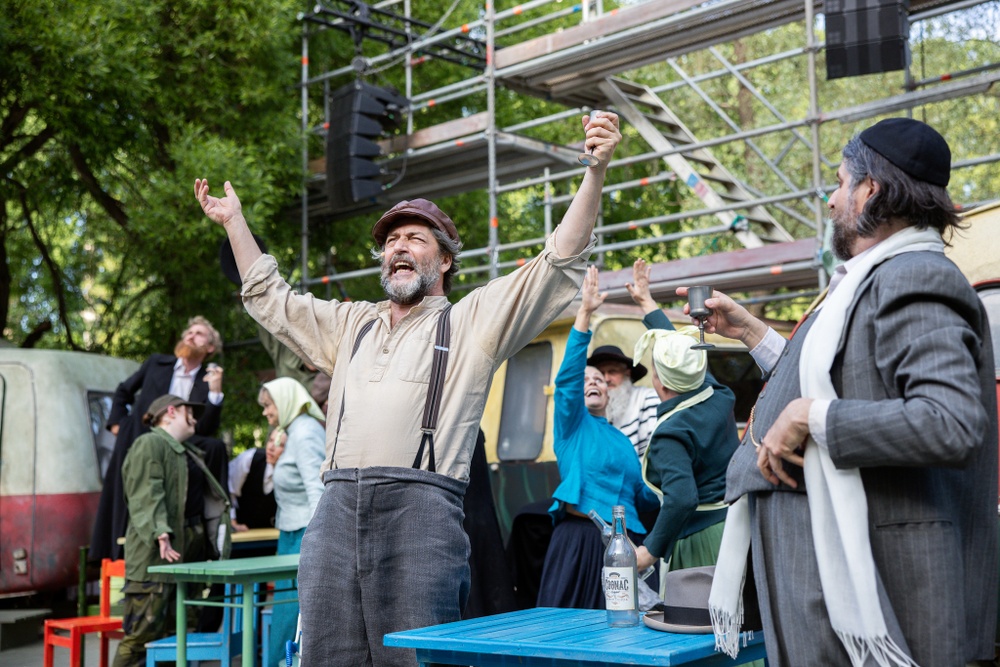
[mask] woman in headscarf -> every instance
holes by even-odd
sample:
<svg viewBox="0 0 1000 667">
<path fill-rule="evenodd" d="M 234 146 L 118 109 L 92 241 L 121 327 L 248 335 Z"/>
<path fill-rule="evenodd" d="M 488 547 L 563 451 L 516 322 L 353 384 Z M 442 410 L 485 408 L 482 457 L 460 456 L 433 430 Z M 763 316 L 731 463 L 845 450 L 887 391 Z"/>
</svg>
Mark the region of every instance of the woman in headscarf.
<svg viewBox="0 0 1000 667">
<path fill-rule="evenodd" d="M 594 509 L 607 523 L 613 521 L 612 509 L 616 504 L 625 506 L 626 526 L 633 543 L 641 543 L 645 531 L 637 512 L 655 509 L 658 500 L 644 485 L 634 447 L 626 436 L 607 421 L 608 388 L 603 375 L 597 368 L 587 365 L 587 351 L 592 335 L 589 329 L 591 315 L 603 302 L 606 295 L 599 293 L 597 268 L 590 266 L 584 280 L 579 311 L 568 339 L 563 361 L 555 380 L 554 445 L 561 481 L 553 495 L 555 502 L 549 510 L 556 525 L 545 558 L 537 606 L 600 609 L 605 608 L 602 580 L 604 546 L 600 531 L 587 516 Z"/>
<path fill-rule="evenodd" d="M 293 378 L 281 377 L 264 384 L 257 398 L 270 427 L 284 432 L 286 436 L 284 450 L 274 465 L 273 479 L 275 499 L 277 503 L 275 526 L 279 531 L 277 555 L 299 553 L 303 535 L 323 492 L 320 472 L 325 454 L 325 430 L 322 422 L 324 418 L 307 389 Z M 270 653 L 265 664 L 274 665 L 283 659 L 285 640 L 294 639 L 298 613 L 298 603 L 275 604 L 272 614 Z M 275 600 L 296 597 L 291 581 L 275 581 Z"/>
<path fill-rule="evenodd" d="M 657 412 L 658 422 L 642 461 L 643 479 L 661 498 L 661 506 L 655 523 L 636 554 L 640 571 L 662 557 L 668 564 L 668 570 L 716 564 L 726 513 L 724 501 L 727 465 L 739 442 L 733 411 L 735 396 L 731 389 L 717 381 L 708 370 L 706 351 L 690 349 L 697 341 L 697 328 L 687 327 L 677 330 L 651 297 L 648 280 L 649 270 L 644 260 L 637 260 L 633 266 L 634 284 L 626 284 L 633 299 L 645 312 L 644 323 L 649 329 L 635 345 L 634 356 L 637 363 L 649 349 L 654 366 L 653 385 L 661 399 Z"/>
</svg>

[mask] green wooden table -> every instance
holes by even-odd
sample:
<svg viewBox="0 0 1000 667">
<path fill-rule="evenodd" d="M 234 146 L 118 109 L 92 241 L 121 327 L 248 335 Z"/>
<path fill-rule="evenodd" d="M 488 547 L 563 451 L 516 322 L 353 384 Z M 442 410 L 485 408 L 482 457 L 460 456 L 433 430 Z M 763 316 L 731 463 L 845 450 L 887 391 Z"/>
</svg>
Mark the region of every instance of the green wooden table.
<svg viewBox="0 0 1000 667">
<path fill-rule="evenodd" d="M 163 565 L 149 567 L 150 572 L 172 575 L 177 584 L 176 617 L 177 647 L 177 666 L 183 667 L 187 665 L 186 583 L 216 583 L 242 585 L 243 591 L 241 605 L 231 604 L 242 607 L 242 654 L 241 659 L 243 667 L 253 667 L 256 654 L 253 624 L 255 607 L 271 604 L 267 602 L 255 603 L 253 589 L 256 583 L 297 578 L 299 554 L 285 555 Z"/>
</svg>

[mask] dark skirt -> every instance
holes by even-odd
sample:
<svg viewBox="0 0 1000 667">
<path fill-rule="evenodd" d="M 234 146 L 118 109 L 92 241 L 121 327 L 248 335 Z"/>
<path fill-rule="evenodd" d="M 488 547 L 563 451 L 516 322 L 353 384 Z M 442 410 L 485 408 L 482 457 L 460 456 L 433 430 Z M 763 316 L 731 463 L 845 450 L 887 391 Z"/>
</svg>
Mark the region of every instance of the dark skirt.
<svg viewBox="0 0 1000 667">
<path fill-rule="evenodd" d="M 604 548 L 600 532 L 590 520 L 568 514 L 555 526 L 545 559 L 537 604 L 541 607 L 581 608 L 586 609 L 605 609 L 605 602 L 601 584 Z"/>
<path fill-rule="evenodd" d="M 568 514 L 555 526 L 545 559 L 537 606 L 588 609 L 606 609 L 602 585 L 603 558 L 605 549 L 600 532 L 590 519 Z M 641 544 L 642 536 L 629 531 L 629 536 L 635 545 Z"/>
</svg>

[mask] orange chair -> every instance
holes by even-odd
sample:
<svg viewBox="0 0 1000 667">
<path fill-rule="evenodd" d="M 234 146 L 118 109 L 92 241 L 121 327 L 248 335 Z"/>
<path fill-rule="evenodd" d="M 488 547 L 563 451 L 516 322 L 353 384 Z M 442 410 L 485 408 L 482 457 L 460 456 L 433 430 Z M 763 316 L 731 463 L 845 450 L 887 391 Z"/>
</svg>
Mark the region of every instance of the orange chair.
<svg viewBox="0 0 1000 667">
<path fill-rule="evenodd" d="M 100 615 L 83 617 L 46 620 L 44 624 L 44 646 L 43 661 L 44 667 L 53 667 L 53 650 L 55 645 L 70 649 L 70 667 L 79 667 L 82 663 L 82 643 L 86 634 L 100 633 L 100 667 L 108 667 L 108 641 L 110 637 L 122 638 L 122 619 L 110 617 L 111 597 L 111 578 L 125 576 L 125 560 L 102 559 L 101 571 Z M 59 630 L 70 634 L 57 634 Z"/>
</svg>

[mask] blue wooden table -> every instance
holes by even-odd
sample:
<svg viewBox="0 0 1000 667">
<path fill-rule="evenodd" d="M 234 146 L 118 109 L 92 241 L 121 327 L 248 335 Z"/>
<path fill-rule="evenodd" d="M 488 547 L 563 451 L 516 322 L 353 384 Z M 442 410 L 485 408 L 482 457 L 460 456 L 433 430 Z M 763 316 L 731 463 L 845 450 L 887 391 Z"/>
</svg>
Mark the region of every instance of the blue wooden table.
<svg viewBox="0 0 1000 667">
<path fill-rule="evenodd" d="M 170 574 L 177 583 L 176 620 L 178 667 L 186 667 L 186 586 L 187 582 L 200 583 L 218 583 L 239 585 L 243 587 L 242 602 L 242 663 L 244 667 L 253 667 L 255 660 L 255 637 L 253 629 L 254 607 L 268 603 L 254 603 L 253 584 L 264 582 L 297 578 L 299 554 L 285 555 L 163 565 L 149 567 L 150 572 Z"/>
<path fill-rule="evenodd" d="M 741 664 L 765 657 L 762 633 L 756 633 L 741 650 L 736 661 L 714 651 L 714 635 L 688 635 L 660 632 L 641 625 L 628 628 L 609 628 L 605 611 L 568 609 L 538 608 L 388 634 L 383 638 L 386 646 L 415 648 L 420 665 L 435 663 L 481 667 L 519 666 L 552 667 L 605 667 L 625 665 L 661 666 L 690 665 L 701 667 L 716 667 Z"/>
</svg>

